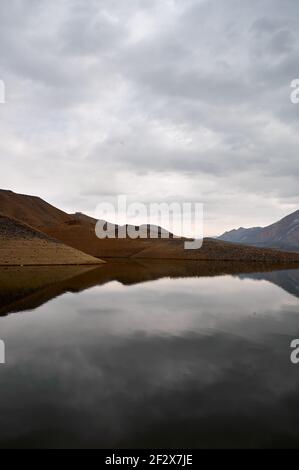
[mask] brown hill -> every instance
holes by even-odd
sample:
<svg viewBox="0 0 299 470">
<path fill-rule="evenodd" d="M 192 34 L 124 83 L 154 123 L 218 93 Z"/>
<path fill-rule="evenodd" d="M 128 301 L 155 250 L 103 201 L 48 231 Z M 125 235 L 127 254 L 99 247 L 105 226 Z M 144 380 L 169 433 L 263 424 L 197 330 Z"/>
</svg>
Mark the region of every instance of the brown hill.
<svg viewBox="0 0 299 470">
<path fill-rule="evenodd" d="M 143 239 L 138 239 L 134 240 L 130 238 L 120 239 L 116 238 L 98 239 L 95 233 L 95 226 L 88 226 L 84 224 L 62 225 L 49 228 L 43 227 L 42 229 L 51 236 L 56 238 L 68 245 L 85 252 L 95 257 L 104 258 L 128 258 L 137 254 L 147 248 L 156 246 L 159 242 L 159 240 Z"/>
<path fill-rule="evenodd" d="M 95 257 L 104 258 L 132 258 L 155 259 L 215 260 L 242 261 L 250 262 L 254 261 L 265 262 L 299 262 L 299 253 L 295 253 L 281 252 L 276 250 L 246 246 L 210 239 L 205 239 L 202 248 L 198 250 L 184 250 L 184 240 L 180 239 L 139 239 L 133 240 L 129 238 L 123 239 L 105 239 L 101 240 L 96 237 L 94 229 L 83 226 L 72 227 L 72 231 L 68 228 L 60 226 L 46 231 L 51 235 L 61 240 L 65 243 L 87 253 Z"/>
<path fill-rule="evenodd" d="M 62 242 L 51 238 L 47 235 L 32 228 L 20 222 L 5 216 L 0 216 L 0 265 L 7 265 L 11 266 L 20 265 L 80 265 L 90 265 L 99 264 L 101 261 L 88 255 L 63 244 Z"/>
<path fill-rule="evenodd" d="M 53 225 L 62 224 L 72 220 L 71 216 L 49 204 L 40 198 L 38 197 L 14 193 L 14 191 L 0 190 L 0 214 L 19 220 L 24 223 L 38 229 L 45 226 L 49 227 Z"/>
<path fill-rule="evenodd" d="M 68 214 L 58 209 L 39 198 L 34 196 L 24 195 L 5 190 L 0 190 L 0 214 L 16 219 L 39 230 L 56 239 L 74 248 L 99 258 L 104 257 L 108 258 L 113 257 L 127 258 L 135 254 L 156 242 L 156 240 L 139 239 L 133 240 L 129 238 L 125 239 L 113 239 L 99 240 L 95 234 L 95 227 L 97 220 L 79 212 L 72 214 Z"/>
<path fill-rule="evenodd" d="M 273 249 L 260 248 L 225 242 L 208 238 L 205 238 L 202 246 L 199 250 L 188 250 L 184 249 L 184 240 L 172 239 L 174 240 L 158 240 L 158 244 L 146 248 L 133 256 L 134 258 L 151 259 L 157 258 L 162 259 L 173 259 L 223 261 L 235 261 L 271 263 L 281 262 L 284 263 L 299 263 L 299 253 L 278 251 Z"/>
<path fill-rule="evenodd" d="M 68 215 L 71 217 L 71 218 L 74 224 L 76 224 L 81 225 L 81 224 L 85 225 L 89 225 L 93 227 L 96 225 L 97 221 L 97 220 L 80 212 L 76 212 L 78 213 Z"/>
<path fill-rule="evenodd" d="M 134 239 L 129 238 L 121 239 L 117 238 L 99 239 L 95 233 L 96 220 L 81 213 L 67 214 L 57 209 L 39 198 L 29 196 L 19 195 L 9 191 L 0 191 L 0 212 L 10 217 L 14 214 L 22 221 L 34 227 L 67 245 L 97 258 L 121 258 L 172 259 L 219 260 L 274 262 L 299 262 L 299 254 L 282 252 L 274 250 L 261 248 L 242 246 L 218 240 L 205 239 L 203 246 L 200 250 L 184 250 L 184 240 L 175 238 L 165 239 Z"/>
</svg>

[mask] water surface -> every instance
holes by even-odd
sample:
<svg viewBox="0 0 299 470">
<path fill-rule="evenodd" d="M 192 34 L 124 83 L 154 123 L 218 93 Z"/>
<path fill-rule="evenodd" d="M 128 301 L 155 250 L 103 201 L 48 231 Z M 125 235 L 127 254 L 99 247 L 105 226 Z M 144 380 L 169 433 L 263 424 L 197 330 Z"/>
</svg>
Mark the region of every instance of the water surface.
<svg viewBox="0 0 299 470">
<path fill-rule="evenodd" d="M 136 448 L 294 447 L 299 447 L 298 419 L 299 415 L 299 367 L 290 362 L 290 341 L 299 337 L 299 270 L 282 270 L 254 273 L 254 267 L 242 274 L 238 268 L 212 267 L 200 270 L 193 264 L 149 265 L 121 263 L 92 270 L 84 268 L 29 268 L 0 270 L 1 298 L 0 337 L 6 344 L 6 365 L 0 365 L 0 447 L 51 448 Z"/>
</svg>

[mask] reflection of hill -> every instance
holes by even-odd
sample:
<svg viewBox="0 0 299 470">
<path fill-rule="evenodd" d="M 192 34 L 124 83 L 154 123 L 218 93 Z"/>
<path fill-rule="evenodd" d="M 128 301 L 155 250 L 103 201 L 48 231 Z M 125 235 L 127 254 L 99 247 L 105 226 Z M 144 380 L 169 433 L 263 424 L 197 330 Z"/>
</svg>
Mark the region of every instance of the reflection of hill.
<svg viewBox="0 0 299 470">
<path fill-rule="evenodd" d="M 165 278 L 203 277 L 225 275 L 237 275 L 259 279 L 265 279 L 278 285 L 294 295 L 299 296 L 299 270 L 285 270 L 285 266 L 253 263 L 253 264 L 221 262 L 223 263 L 184 261 L 164 261 L 140 260 L 138 261 L 117 261 L 98 266 L 97 268 L 64 266 L 65 267 L 9 267 L 0 269 L 0 315 L 34 309 L 50 300 L 67 292 L 79 292 L 98 285 L 103 285 L 112 281 L 117 281 L 125 285 L 130 285 Z"/>
<path fill-rule="evenodd" d="M 82 266 L 36 266 L 32 267 L 0 267 L 0 315 L 4 315 L 8 313 L 17 312 L 36 308 L 47 301 L 60 295 L 67 290 L 67 280 L 75 278 L 75 277 L 93 269 L 92 267 Z"/>
</svg>

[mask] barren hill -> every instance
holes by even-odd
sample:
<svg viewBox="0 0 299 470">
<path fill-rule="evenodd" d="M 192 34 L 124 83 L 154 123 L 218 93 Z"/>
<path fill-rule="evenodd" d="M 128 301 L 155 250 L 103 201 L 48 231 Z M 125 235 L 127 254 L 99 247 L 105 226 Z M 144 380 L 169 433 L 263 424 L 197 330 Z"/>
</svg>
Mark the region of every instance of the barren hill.
<svg viewBox="0 0 299 470">
<path fill-rule="evenodd" d="M 14 219 L 4 216 L 0 216 L 0 265 L 7 265 L 11 266 L 18 265 L 80 265 L 90 265 L 99 264 L 101 261 L 88 255 L 63 244 L 62 242 L 51 238 L 47 235 L 32 228 Z"/>
<path fill-rule="evenodd" d="M 14 193 L 14 191 L 0 190 L 0 214 L 19 220 L 37 229 L 45 226 L 49 227 L 53 225 L 62 224 L 72 220 L 71 216 L 49 204 L 40 198 L 38 197 Z"/>
<path fill-rule="evenodd" d="M 13 215 L 23 222 L 32 226 L 68 246 L 97 258 L 136 258 L 165 259 L 224 260 L 248 262 L 257 261 L 271 263 L 278 263 L 299 262 L 299 254 L 253 247 L 242 246 L 218 240 L 204 239 L 203 247 L 199 250 L 184 250 L 184 239 L 172 238 L 167 239 L 159 238 L 154 239 L 146 238 L 137 239 L 125 238 L 117 238 L 99 239 L 95 233 L 96 220 L 81 213 L 69 214 L 59 210 L 39 198 L 15 194 L 9 191 L 0 191 L 0 213 L 12 217 Z"/>
<path fill-rule="evenodd" d="M 182 259 L 189 260 L 232 261 L 272 263 L 280 262 L 285 263 L 299 263 L 299 253 L 288 252 L 242 245 L 234 243 L 220 241 L 209 238 L 204 238 L 202 247 L 198 250 L 188 250 L 184 249 L 184 240 L 172 239 L 174 240 L 159 240 L 155 246 L 148 247 L 134 255 L 134 258 Z"/>
</svg>

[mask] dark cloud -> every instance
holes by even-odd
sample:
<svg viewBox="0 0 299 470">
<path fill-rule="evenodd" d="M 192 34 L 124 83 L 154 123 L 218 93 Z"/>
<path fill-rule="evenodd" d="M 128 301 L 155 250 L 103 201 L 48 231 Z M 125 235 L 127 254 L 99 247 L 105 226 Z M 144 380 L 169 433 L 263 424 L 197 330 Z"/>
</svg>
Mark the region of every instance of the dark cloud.
<svg viewBox="0 0 299 470">
<path fill-rule="evenodd" d="M 24 192 L 37 193 L 68 210 L 94 211 L 94 200 L 89 197 L 90 191 L 99 197 L 110 189 L 95 191 L 111 179 L 114 194 L 119 183 L 122 193 L 130 192 L 132 179 L 148 189 L 144 199 L 157 198 L 157 186 L 166 178 L 175 182 L 173 193 L 166 196 L 181 199 L 198 197 L 207 205 L 217 223 L 207 227 L 209 233 L 230 228 L 225 224 L 246 225 L 252 221 L 244 218 L 244 209 L 251 205 L 258 192 L 262 196 L 254 225 L 263 225 L 265 212 L 271 220 L 298 207 L 298 192 L 296 184 L 299 168 L 297 154 L 299 139 L 297 128 L 299 108 L 290 102 L 290 82 L 299 76 L 298 63 L 299 5 L 293 1 L 264 0 L 247 3 L 231 0 L 224 2 L 187 0 L 183 2 L 168 0 L 150 2 L 131 0 L 126 2 L 85 0 L 37 1 L 13 0 L 0 6 L 0 73 L 7 86 L 7 104 L 0 108 L 2 138 L 0 144 L 2 163 L 0 185 Z M 216 195 L 224 202 L 221 212 L 214 212 L 213 202 Z M 234 202 L 241 199 L 241 210 Z"/>
</svg>

